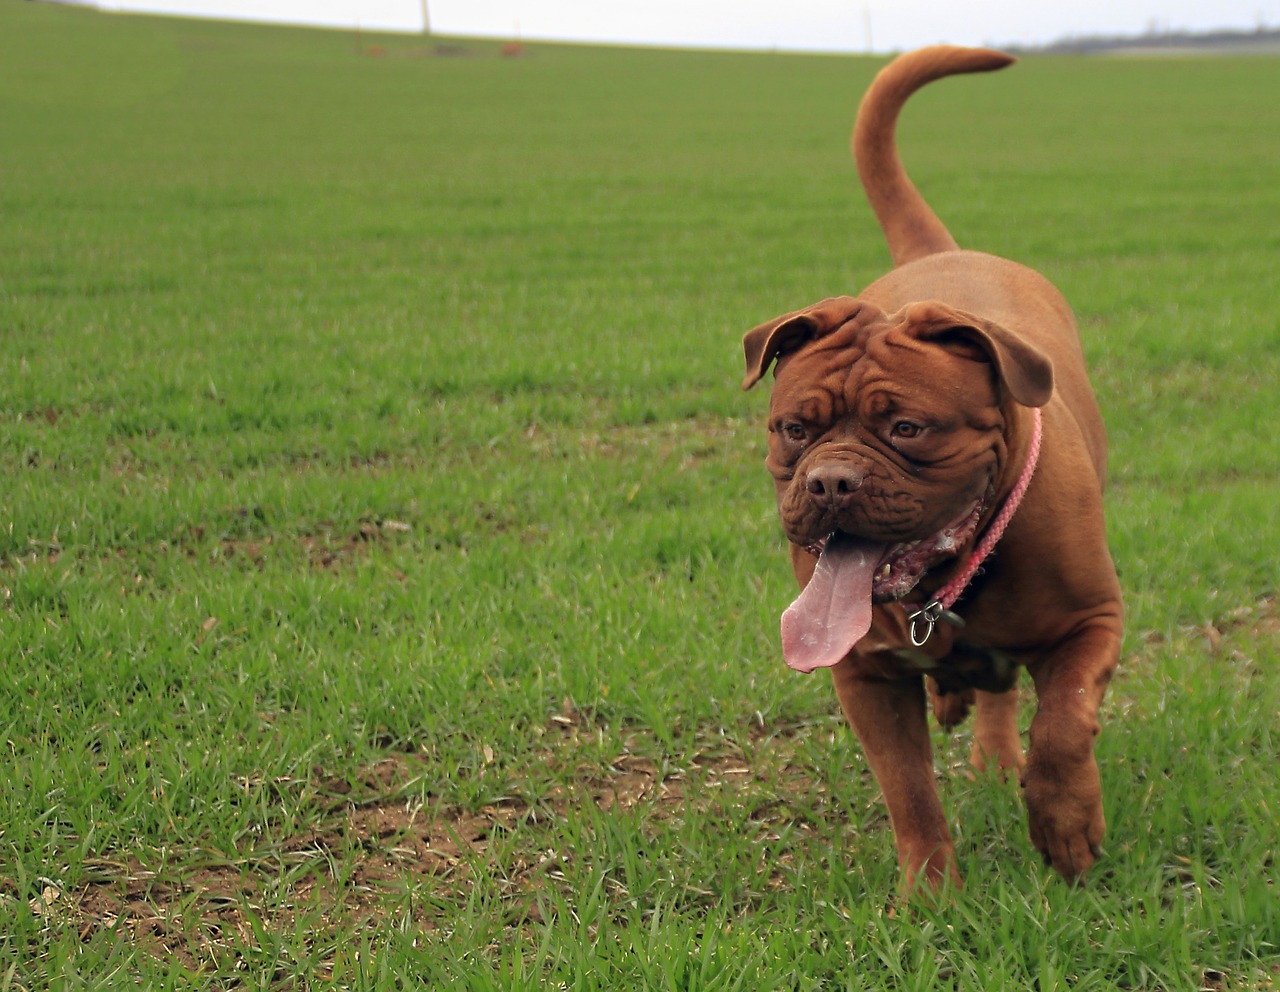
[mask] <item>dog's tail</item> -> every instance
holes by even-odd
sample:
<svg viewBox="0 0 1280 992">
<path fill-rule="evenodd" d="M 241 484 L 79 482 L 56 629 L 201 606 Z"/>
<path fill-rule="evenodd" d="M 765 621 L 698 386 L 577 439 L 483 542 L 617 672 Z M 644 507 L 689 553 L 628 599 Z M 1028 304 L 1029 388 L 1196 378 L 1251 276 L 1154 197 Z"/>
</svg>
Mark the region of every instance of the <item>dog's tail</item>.
<svg viewBox="0 0 1280 992">
<path fill-rule="evenodd" d="M 896 148 L 895 129 L 900 110 L 911 95 L 925 84 L 949 75 L 989 71 L 1005 67 L 1014 61 L 1013 57 L 993 50 L 947 46 L 934 46 L 913 51 L 894 60 L 876 76 L 860 104 L 852 139 L 853 153 L 864 190 L 884 232 L 895 266 L 941 251 L 956 250 L 958 246 L 943 223 L 925 201 L 904 170 Z"/>
</svg>

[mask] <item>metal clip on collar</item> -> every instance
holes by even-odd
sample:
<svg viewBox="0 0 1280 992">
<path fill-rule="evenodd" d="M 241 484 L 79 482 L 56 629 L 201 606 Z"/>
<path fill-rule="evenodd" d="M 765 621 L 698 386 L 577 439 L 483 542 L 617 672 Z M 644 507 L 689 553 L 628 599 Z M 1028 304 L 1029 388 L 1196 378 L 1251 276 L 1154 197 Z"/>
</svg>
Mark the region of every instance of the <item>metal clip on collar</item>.
<svg viewBox="0 0 1280 992">
<path fill-rule="evenodd" d="M 963 628 L 965 624 L 963 618 L 945 607 L 936 599 L 932 599 L 923 606 L 908 615 L 910 638 L 913 646 L 922 647 L 927 643 L 937 623 L 942 622 L 957 628 Z"/>
</svg>

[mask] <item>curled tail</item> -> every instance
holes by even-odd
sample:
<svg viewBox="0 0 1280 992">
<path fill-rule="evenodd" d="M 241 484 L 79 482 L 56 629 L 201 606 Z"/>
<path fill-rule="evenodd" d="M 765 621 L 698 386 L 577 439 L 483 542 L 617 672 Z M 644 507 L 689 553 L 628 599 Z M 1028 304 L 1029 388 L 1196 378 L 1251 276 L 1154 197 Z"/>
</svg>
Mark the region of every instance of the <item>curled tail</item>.
<svg viewBox="0 0 1280 992">
<path fill-rule="evenodd" d="M 896 266 L 933 253 L 958 249 L 949 231 L 925 201 L 904 170 L 896 148 L 895 129 L 900 110 L 911 95 L 925 84 L 949 75 L 989 71 L 1005 67 L 1014 61 L 1013 57 L 992 50 L 935 45 L 911 52 L 894 60 L 876 76 L 860 104 L 852 139 L 853 153 L 864 190 L 884 232 Z"/>
</svg>

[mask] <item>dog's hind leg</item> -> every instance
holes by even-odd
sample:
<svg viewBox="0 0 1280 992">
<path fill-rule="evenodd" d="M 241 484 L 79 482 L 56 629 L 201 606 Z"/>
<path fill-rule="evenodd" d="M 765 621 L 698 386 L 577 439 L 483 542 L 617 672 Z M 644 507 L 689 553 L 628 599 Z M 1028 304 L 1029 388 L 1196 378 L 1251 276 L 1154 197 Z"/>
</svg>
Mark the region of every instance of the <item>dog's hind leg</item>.
<svg viewBox="0 0 1280 992">
<path fill-rule="evenodd" d="M 939 726 L 949 729 L 958 725 L 966 718 L 976 700 L 974 690 L 953 691 L 944 693 L 933 678 L 928 678 L 927 682 L 932 710 Z"/>
<path fill-rule="evenodd" d="M 970 762 L 978 773 L 993 767 L 1001 772 L 1018 771 L 1024 766 L 1024 757 L 1017 725 L 1018 707 L 1018 691 L 1016 685 L 1004 692 L 995 693 L 976 691 L 975 722 Z"/>
</svg>

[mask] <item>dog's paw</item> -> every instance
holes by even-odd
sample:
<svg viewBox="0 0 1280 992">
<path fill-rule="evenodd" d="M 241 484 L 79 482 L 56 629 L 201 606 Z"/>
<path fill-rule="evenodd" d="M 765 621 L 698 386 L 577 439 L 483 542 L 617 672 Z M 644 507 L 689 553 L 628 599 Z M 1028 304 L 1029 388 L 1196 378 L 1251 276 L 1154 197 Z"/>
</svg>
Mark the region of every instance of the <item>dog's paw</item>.
<svg viewBox="0 0 1280 992">
<path fill-rule="evenodd" d="M 1101 855 L 1101 844 L 1106 830 L 1097 767 L 1092 758 L 1068 770 L 1038 766 L 1033 756 L 1022 777 L 1027 808 L 1030 839 L 1044 860 L 1069 881 L 1078 881 Z"/>
<path fill-rule="evenodd" d="M 950 842 L 935 848 L 925 857 L 914 856 L 904 852 L 900 861 L 901 875 L 899 885 L 899 897 L 903 904 L 918 904 L 939 907 L 949 901 L 962 887 L 962 881 L 956 862 L 954 847 Z"/>
</svg>

